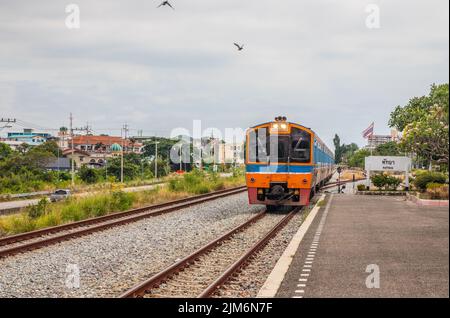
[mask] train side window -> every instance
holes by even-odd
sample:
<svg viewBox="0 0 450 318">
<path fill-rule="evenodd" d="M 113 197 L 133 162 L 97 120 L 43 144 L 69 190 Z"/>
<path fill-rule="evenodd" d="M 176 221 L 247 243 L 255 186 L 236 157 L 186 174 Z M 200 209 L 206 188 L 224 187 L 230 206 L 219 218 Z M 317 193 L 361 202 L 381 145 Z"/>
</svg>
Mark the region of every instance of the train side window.
<svg viewBox="0 0 450 318">
<path fill-rule="evenodd" d="M 293 162 L 306 163 L 310 162 L 311 135 L 307 132 L 303 130 L 293 127 L 291 133 L 291 143 L 290 156 Z"/>
</svg>

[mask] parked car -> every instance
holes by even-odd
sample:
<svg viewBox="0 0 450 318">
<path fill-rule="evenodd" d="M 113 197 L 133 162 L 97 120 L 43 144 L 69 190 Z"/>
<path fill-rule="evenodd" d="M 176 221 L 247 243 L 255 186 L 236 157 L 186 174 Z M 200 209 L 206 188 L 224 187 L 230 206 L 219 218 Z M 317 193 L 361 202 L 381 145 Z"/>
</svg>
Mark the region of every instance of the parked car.
<svg viewBox="0 0 450 318">
<path fill-rule="evenodd" d="M 67 198 L 71 195 L 70 190 L 64 189 L 59 189 L 50 195 L 50 201 L 53 202 L 54 202 L 66 199 Z"/>
</svg>

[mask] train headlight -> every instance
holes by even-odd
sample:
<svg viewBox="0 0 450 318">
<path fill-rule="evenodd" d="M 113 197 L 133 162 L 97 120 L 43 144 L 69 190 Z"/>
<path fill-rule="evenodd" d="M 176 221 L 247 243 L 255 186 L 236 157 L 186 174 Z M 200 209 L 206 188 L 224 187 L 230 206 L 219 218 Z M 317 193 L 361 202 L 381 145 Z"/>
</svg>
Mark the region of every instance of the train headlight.
<svg viewBox="0 0 450 318">
<path fill-rule="evenodd" d="M 272 125 L 271 123 L 270 129 L 275 133 L 280 132 L 284 132 L 288 131 L 288 127 L 289 128 L 287 123 L 273 123 Z"/>
</svg>

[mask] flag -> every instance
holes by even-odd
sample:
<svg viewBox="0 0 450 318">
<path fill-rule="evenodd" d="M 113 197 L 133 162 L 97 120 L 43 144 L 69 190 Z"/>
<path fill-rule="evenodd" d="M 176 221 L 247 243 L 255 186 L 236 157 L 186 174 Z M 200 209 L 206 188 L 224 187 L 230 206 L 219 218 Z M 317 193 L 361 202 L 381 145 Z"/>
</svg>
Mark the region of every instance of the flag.
<svg viewBox="0 0 450 318">
<path fill-rule="evenodd" d="M 374 122 L 372 122 L 368 128 L 367 128 L 362 132 L 363 138 L 367 138 L 373 135 L 374 127 Z"/>
</svg>

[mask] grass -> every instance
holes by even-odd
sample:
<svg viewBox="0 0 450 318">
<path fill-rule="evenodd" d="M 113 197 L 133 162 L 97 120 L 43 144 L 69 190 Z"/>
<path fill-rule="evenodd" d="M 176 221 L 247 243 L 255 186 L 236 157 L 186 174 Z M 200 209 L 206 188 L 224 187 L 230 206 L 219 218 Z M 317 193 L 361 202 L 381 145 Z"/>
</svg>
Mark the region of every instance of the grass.
<svg viewBox="0 0 450 318">
<path fill-rule="evenodd" d="M 325 200 L 320 200 L 317 204 L 317 206 L 321 207 L 325 205 Z"/>
<path fill-rule="evenodd" d="M 348 169 L 350 170 L 344 170 L 341 174 L 340 176 L 341 180 L 351 180 L 353 179 L 353 175 L 355 175 L 355 179 L 360 179 L 364 178 L 364 176 L 363 171 L 358 170 L 354 170 Z"/>
<path fill-rule="evenodd" d="M 39 229 L 100 216 L 115 212 L 124 211 L 133 208 L 156 204 L 223 189 L 238 186 L 244 184 L 244 177 L 240 175 L 230 177 L 222 178 L 215 174 L 208 174 L 201 171 L 194 171 L 170 179 L 167 186 L 158 186 L 150 190 L 135 192 L 126 192 L 118 191 L 97 193 L 84 197 L 72 197 L 64 201 L 51 204 L 44 204 L 24 209 L 21 213 L 17 214 L 0 217 L 0 236 L 17 234 Z"/>
</svg>

